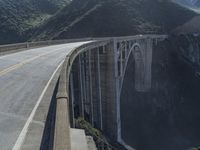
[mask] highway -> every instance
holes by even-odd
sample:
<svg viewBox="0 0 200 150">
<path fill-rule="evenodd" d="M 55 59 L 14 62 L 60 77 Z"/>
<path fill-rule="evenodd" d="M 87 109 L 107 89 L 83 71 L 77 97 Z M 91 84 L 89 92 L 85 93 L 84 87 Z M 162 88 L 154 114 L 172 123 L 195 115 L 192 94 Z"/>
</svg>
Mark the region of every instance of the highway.
<svg viewBox="0 0 200 150">
<path fill-rule="evenodd" d="M 43 122 L 35 121 L 34 118 L 35 115 L 48 87 L 55 76 L 58 76 L 60 68 L 65 57 L 71 50 L 87 42 L 76 42 L 78 43 L 73 43 L 51 46 L 33 49 L 7 55 L 0 56 L 0 150 L 17 150 L 22 149 L 24 141 L 26 137 L 31 123 L 34 122 L 34 120 L 36 124 L 42 124 L 44 127 Z M 30 149 L 26 147 L 25 149 Z M 31 141 L 34 142 L 34 140 Z"/>
</svg>

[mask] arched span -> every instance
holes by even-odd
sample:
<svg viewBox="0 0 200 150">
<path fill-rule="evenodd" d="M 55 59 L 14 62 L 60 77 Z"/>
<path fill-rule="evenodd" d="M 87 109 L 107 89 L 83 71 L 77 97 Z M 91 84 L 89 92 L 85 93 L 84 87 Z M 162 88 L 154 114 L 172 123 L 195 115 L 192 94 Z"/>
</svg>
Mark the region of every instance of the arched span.
<svg viewBox="0 0 200 150">
<path fill-rule="evenodd" d="M 152 54 L 147 57 L 149 51 L 152 51 L 152 45 L 148 46 L 144 45 L 146 44 L 150 44 L 145 42 L 143 46 L 138 43 L 136 43 L 132 45 L 128 54 L 126 58 L 125 57 L 125 62 L 123 74 L 121 80 L 120 90 L 119 91 L 120 107 L 123 107 L 122 96 L 124 96 L 122 92 L 123 90 L 124 92 L 124 86 L 129 83 L 129 88 L 125 89 L 125 90 L 128 96 L 129 94 L 127 93 L 132 93 L 135 91 L 142 94 L 143 93 L 148 91 L 150 86 L 149 87 L 149 82 L 147 79 L 152 79 L 147 77 L 151 74 L 148 70 L 151 70 L 151 65 L 147 64 L 149 62 L 149 57 L 152 58 Z M 125 120 L 123 115 L 122 114 L 121 115 L 122 109 L 124 113 L 126 109 L 132 109 L 130 108 L 120 108 L 120 122 L 119 129 L 120 137 L 119 139 L 121 143 L 128 148 L 129 148 L 130 141 L 128 140 L 126 135 L 131 136 L 130 133 L 123 133 L 123 127 L 128 128 L 129 124 L 125 123 L 124 125 L 123 122 L 124 121 L 130 120 L 126 117 L 131 117 L 130 114 L 125 114 L 126 118 Z M 128 77 L 129 81 L 128 83 L 124 83 L 128 73 Z M 134 142 L 133 145 L 130 145 L 134 147 Z M 125 143 L 129 143 L 128 145 Z M 133 137 L 129 138 L 132 139 Z M 132 104 L 132 102 L 129 103 Z M 126 93 L 125 96 L 126 98 Z M 133 130 L 135 129 L 134 127 Z M 123 138 L 126 137 L 125 139 Z"/>
<path fill-rule="evenodd" d="M 139 43 L 136 43 L 132 45 L 126 58 L 125 57 L 125 62 L 124 69 L 121 82 L 119 93 L 119 97 L 121 100 L 121 96 L 124 80 L 125 76 L 127 72 L 127 66 L 130 59 L 134 61 L 135 62 L 133 66 L 132 64 L 132 67 L 135 71 L 135 76 L 136 77 L 132 76 L 132 82 L 134 79 L 134 86 L 135 90 L 142 92 L 144 88 L 144 80 L 145 72 L 144 67 L 145 63 L 144 56 L 144 51 L 142 51 L 142 49 Z M 122 130 L 121 132 L 122 125 L 121 118 L 120 116 L 119 127 L 119 135 L 120 133 L 119 141 L 125 146 L 128 148 L 129 148 L 129 144 L 128 146 L 123 139 L 122 134 Z M 121 117 L 121 112 L 119 112 L 119 113 Z"/>
<path fill-rule="evenodd" d="M 123 85 L 124 78 L 127 70 L 127 65 L 130 58 L 131 53 L 132 54 L 135 61 L 135 66 L 134 66 L 136 75 L 134 81 L 135 79 L 135 89 L 138 91 L 142 91 L 140 92 L 144 91 L 144 82 L 145 70 L 144 66 L 145 68 L 144 51 L 143 52 L 139 43 L 135 43 L 131 48 L 126 59 L 125 60 L 125 67 L 122 78 L 122 82 L 121 82 L 122 84 L 120 88 L 120 95 L 121 97 L 121 92 Z"/>
</svg>

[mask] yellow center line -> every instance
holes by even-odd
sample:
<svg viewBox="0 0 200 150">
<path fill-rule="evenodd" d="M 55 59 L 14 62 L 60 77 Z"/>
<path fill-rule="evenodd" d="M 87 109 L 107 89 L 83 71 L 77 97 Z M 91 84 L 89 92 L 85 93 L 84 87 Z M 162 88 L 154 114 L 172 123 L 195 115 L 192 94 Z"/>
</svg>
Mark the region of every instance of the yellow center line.
<svg viewBox="0 0 200 150">
<path fill-rule="evenodd" d="M 44 56 L 50 54 L 48 53 L 52 53 L 53 52 L 49 52 L 41 54 L 29 59 L 23 61 L 17 64 L 11 66 L 5 69 L 1 70 L 0 71 L 0 76 L 2 76 L 8 73 L 21 67 L 28 63 L 33 61 Z M 64 48 L 59 48 L 62 49 Z M 57 50 L 59 50 L 58 48 Z"/>
</svg>

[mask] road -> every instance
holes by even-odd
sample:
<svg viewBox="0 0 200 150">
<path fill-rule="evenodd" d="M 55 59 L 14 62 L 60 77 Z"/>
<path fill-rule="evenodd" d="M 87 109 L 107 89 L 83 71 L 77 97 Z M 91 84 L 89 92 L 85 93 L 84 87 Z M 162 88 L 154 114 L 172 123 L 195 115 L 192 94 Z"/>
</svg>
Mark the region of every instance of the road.
<svg viewBox="0 0 200 150">
<path fill-rule="evenodd" d="M 53 77 L 67 54 L 73 49 L 87 42 L 78 42 L 76 43 L 72 43 L 46 47 L 33 49 L 3 56 L 0 56 L 0 150 L 18 150 L 23 143 L 29 127 L 30 123 L 34 121 L 33 118 L 40 102 L 41 102 L 47 87 L 50 81 Z"/>
</svg>

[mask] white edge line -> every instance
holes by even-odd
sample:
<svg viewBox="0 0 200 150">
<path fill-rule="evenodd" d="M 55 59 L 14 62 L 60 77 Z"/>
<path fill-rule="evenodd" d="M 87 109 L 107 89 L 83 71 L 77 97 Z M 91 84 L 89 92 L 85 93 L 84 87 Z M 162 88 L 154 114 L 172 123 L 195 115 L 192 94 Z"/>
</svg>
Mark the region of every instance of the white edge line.
<svg viewBox="0 0 200 150">
<path fill-rule="evenodd" d="M 18 137 L 17 141 L 16 141 L 14 146 L 13 146 L 12 150 L 20 150 L 21 147 L 23 143 L 25 138 L 28 131 L 29 126 L 32 121 L 38 107 L 43 98 L 43 97 L 47 90 L 50 84 L 58 70 L 60 68 L 64 61 L 62 61 L 56 69 L 49 80 L 41 94 L 38 100 L 31 113 L 22 130 L 19 136 Z"/>
</svg>

